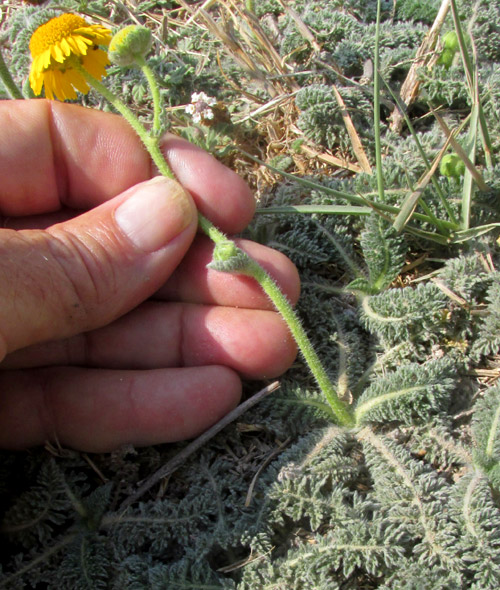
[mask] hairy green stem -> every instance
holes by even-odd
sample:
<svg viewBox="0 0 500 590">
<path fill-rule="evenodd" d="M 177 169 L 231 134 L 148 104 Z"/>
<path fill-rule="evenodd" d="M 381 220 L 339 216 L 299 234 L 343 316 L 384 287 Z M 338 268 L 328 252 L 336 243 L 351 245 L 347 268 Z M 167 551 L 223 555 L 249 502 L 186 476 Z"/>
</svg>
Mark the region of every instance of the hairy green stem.
<svg viewBox="0 0 500 590">
<path fill-rule="evenodd" d="M 14 81 L 5 61 L 0 46 L 0 79 L 4 85 L 6 90 L 12 99 L 22 99 L 24 98 L 21 92 Z"/>
<path fill-rule="evenodd" d="M 157 80 L 152 70 L 142 56 L 136 56 L 136 62 L 140 67 L 149 85 L 152 95 L 154 108 L 153 123 L 153 136 L 159 136 L 161 132 L 161 127 L 162 103 L 161 96 Z"/>
<path fill-rule="evenodd" d="M 243 273 L 252 277 L 259 283 L 287 324 L 303 356 L 318 384 L 339 424 L 343 426 L 354 426 L 354 420 L 351 412 L 347 404 L 340 400 L 335 389 L 297 316 L 290 303 L 271 276 L 253 259 L 249 258 L 248 266 Z"/>
<path fill-rule="evenodd" d="M 137 134 L 150 154 L 160 173 L 170 178 L 175 178 L 175 177 L 165 160 L 159 145 L 160 138 L 148 132 L 131 110 L 112 92 L 103 84 L 86 71 L 82 66 L 78 69 L 87 82 L 105 98 L 126 120 L 131 126 Z"/>
<path fill-rule="evenodd" d="M 340 400 L 330 379 L 290 303 L 270 275 L 254 260 L 245 254 L 245 267 L 234 271 L 253 277 L 260 285 L 272 302 L 287 324 L 305 360 L 328 402 L 336 419 L 340 425 L 347 426 L 354 425 L 353 415 L 347 404 Z M 175 177 L 166 162 L 159 146 L 159 138 L 155 136 L 154 132 L 148 132 L 128 107 L 113 93 L 80 66 L 80 71 L 90 85 L 107 99 L 124 117 L 136 132 L 151 156 L 161 174 L 173 178 Z M 216 245 L 231 242 L 225 235 L 200 213 L 198 213 L 199 226 L 204 232 Z M 160 108 L 159 93 L 155 99 L 155 110 Z M 235 251 L 239 249 L 234 245 Z"/>
</svg>

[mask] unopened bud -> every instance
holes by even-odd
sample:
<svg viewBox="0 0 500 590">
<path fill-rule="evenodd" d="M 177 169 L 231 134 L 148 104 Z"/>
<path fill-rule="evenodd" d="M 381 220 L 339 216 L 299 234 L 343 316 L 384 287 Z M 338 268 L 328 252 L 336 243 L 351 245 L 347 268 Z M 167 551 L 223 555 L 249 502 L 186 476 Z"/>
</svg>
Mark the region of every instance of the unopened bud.
<svg viewBox="0 0 500 590">
<path fill-rule="evenodd" d="M 453 153 L 454 154 L 448 154 L 443 157 L 440 164 L 440 173 L 445 176 L 450 177 L 458 178 L 465 173 L 465 165 L 461 158 L 457 154 Z"/>
<path fill-rule="evenodd" d="M 152 35 L 150 30 L 146 27 L 135 25 L 130 25 L 118 31 L 111 40 L 108 51 L 108 56 L 111 62 L 120 66 L 129 66 L 133 65 L 137 62 L 137 58 L 144 58 L 150 50 L 152 43 Z"/>
</svg>

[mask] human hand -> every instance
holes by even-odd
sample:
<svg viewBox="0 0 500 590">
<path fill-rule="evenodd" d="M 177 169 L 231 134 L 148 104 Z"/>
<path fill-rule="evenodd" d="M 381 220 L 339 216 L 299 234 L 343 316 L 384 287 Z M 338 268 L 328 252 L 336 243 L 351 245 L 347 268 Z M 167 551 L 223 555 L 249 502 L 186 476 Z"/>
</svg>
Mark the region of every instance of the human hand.
<svg viewBox="0 0 500 590">
<path fill-rule="evenodd" d="M 126 443 L 145 445 L 191 438 L 209 427 L 237 404 L 241 393 L 241 378 L 273 378 L 289 368 L 297 349 L 284 323 L 253 279 L 207 270 L 213 245 L 197 232 L 197 209 L 222 230 L 231 234 L 242 230 L 254 214 L 254 201 L 246 184 L 233 172 L 200 149 L 172 135 L 163 140 L 163 152 L 184 189 L 172 180 L 156 178 L 149 157 L 132 130 L 120 117 L 63 103 L 36 100 L 32 101 L 0 101 L 0 253 L 0 360 L 0 447 L 16 449 L 51 441 L 92 452 L 106 451 Z M 298 298 L 299 284 L 296 269 L 284 255 L 260 245 L 240 239 L 237 243 L 270 272 L 293 303 Z"/>
</svg>

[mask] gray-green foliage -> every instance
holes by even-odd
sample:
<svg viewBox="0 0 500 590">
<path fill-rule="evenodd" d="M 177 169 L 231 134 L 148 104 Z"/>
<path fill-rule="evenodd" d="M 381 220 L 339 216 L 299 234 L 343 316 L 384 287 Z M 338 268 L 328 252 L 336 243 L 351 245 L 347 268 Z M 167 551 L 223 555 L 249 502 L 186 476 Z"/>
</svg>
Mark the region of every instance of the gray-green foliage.
<svg viewBox="0 0 500 590">
<path fill-rule="evenodd" d="M 404 22 L 411 21 L 421 21 L 427 24 L 432 24 L 438 12 L 441 2 L 438 0 L 426 0 L 422 1 L 412 0 L 401 0 L 397 2 L 395 9 L 395 18 Z"/>
<path fill-rule="evenodd" d="M 25 492 L 10 499 L 7 485 L 4 500 L 11 507 L 4 516 L 3 531 L 13 558 L 5 560 L 0 587 L 22 588 L 44 579 L 48 587 L 153 589 L 206 587 L 222 589 L 271 588 L 360 588 L 496 588 L 499 582 L 499 509 L 497 505 L 500 409 L 498 385 L 478 394 L 478 402 L 471 402 L 462 357 L 436 356 L 436 347 L 445 352 L 453 332 L 444 328 L 461 309 L 432 281 L 422 282 L 414 289 L 385 286 L 381 293 L 354 295 L 336 290 L 337 279 L 328 278 L 327 268 L 337 260 L 339 277 L 350 270 L 344 259 L 332 247 L 333 256 L 298 257 L 307 267 L 300 310 L 338 388 L 354 394 L 358 427 L 351 432 L 328 424 L 321 397 L 301 366 L 284 379 L 282 390 L 246 415 L 245 422 L 266 429 L 256 448 L 254 435 L 231 427 L 173 477 L 163 498 L 147 498 L 123 512 L 118 507 L 136 481 L 164 461 L 168 448 L 155 455 L 147 451 L 94 459 L 103 473 L 117 483 L 103 487 L 93 470 L 78 455 L 47 460 L 41 453 L 26 457 L 5 455 L 11 485 L 19 465 L 27 462 Z M 463 254 L 447 262 L 436 277 L 472 306 L 491 299 L 492 278 L 477 255 Z M 452 407 L 473 409 L 472 443 L 453 430 Z M 301 216 L 296 232 L 308 231 L 319 242 L 326 239 L 322 223 L 332 232 L 331 217 L 312 220 L 309 226 Z M 269 236 L 285 245 L 294 242 L 293 228 L 282 219 Z M 371 261 L 346 240 L 345 247 L 360 270 Z M 383 322 L 366 315 L 368 308 L 399 326 L 389 331 Z M 284 449 L 266 467 L 258 468 L 284 442 Z M 389 232 L 378 233 L 377 242 L 394 239 Z M 232 454 L 223 453 L 231 444 Z"/>
<path fill-rule="evenodd" d="M 138 485 L 179 450 L 174 445 L 88 457 L 68 451 L 0 454 L 1 544 L 0 588 L 151 590 L 207 588 L 214 590 L 336 590 L 496 590 L 500 584 L 500 386 L 473 378 L 474 369 L 489 367 L 493 376 L 500 351 L 500 259 L 494 233 L 458 246 L 428 243 L 418 234 L 397 234 L 388 219 L 374 213 L 364 216 L 259 214 L 247 235 L 287 254 L 299 266 L 303 290 L 297 309 L 338 393 L 353 404 L 356 428 L 344 429 L 332 424 L 325 401 L 300 358 L 281 382 L 281 388 L 214 439 L 166 481 L 124 511 L 121 506 Z M 306 63 L 314 74 L 296 95 L 300 128 L 308 139 L 336 151 L 350 152 L 351 145 L 330 84 L 335 82 L 370 158 L 373 135 L 371 84 L 358 85 L 365 61 L 372 58 L 376 1 L 298 1 L 290 3 L 321 44 L 321 63 L 279 2 L 254 3 L 257 16 L 273 14 L 283 35 L 278 49 L 302 69 Z M 267 198 L 271 205 L 349 205 L 339 190 L 397 208 L 427 171 L 411 136 L 397 134 L 382 126 L 384 197 L 378 196 L 375 175 L 310 176 L 316 188 L 290 181 L 279 183 Z M 212 59 L 198 78 L 194 74 L 200 63 L 191 50 L 202 48 L 213 58 L 218 42 L 207 43 L 209 33 L 193 26 L 183 38 L 174 27 L 167 34 L 167 43 L 178 54 L 156 55 L 152 61 L 170 105 L 182 104 L 194 89 L 215 89 L 223 80 Z M 397 90 L 440 2 L 396 2 L 383 2 L 382 74 Z M 500 136 L 500 77 L 497 64 L 480 61 L 497 59 L 498 2 L 458 2 L 465 20 L 471 18 L 473 3 L 479 10 L 471 28 L 479 50 L 480 88 L 494 146 Z M 428 101 L 453 109 L 471 104 L 459 62 L 448 70 L 441 68 L 422 73 L 423 89 L 414 108 L 425 113 Z M 27 7 L 15 14 L 10 32 L 20 81 L 28 68 L 23 52 L 32 29 L 54 9 L 52 2 L 42 9 Z M 499 166 L 483 172 L 491 191 L 475 198 L 472 222 L 498 222 Z M 138 72 L 111 72 L 109 84 L 142 112 L 149 100 Z M 419 140 L 430 161 L 436 156 L 445 139 L 430 117 L 416 118 Z M 461 185 L 438 177 L 438 184 L 451 210 L 459 214 Z M 443 218 L 446 212 L 434 186 L 429 185 L 421 194 L 432 214 Z M 429 232 L 431 223 L 417 217 L 411 228 Z M 233 64 L 227 71 L 237 81 L 247 75 Z M 176 2 L 150 2 L 151 8 L 174 9 Z M 333 61 L 353 83 L 323 65 Z M 105 14 L 109 3 L 94 2 L 91 9 Z M 448 123 L 458 123 L 464 113 L 448 113 Z M 75 10 L 80 3 L 65 1 L 60 3 Z"/>
<path fill-rule="evenodd" d="M 346 153 L 350 146 L 350 139 L 345 127 L 342 116 L 342 109 L 338 104 L 330 87 L 326 85 L 310 85 L 300 90 L 296 97 L 296 104 L 300 112 L 298 125 L 305 134 L 310 139 L 331 149 L 339 149 Z M 342 90 L 341 94 L 345 104 L 356 127 L 367 141 L 367 143 L 373 141 L 373 133 L 370 123 L 371 115 L 369 97 L 360 90 L 353 88 L 347 88 Z"/>
<path fill-rule="evenodd" d="M 474 342 L 475 351 L 481 354 L 495 354 L 498 350 L 500 346 L 500 282 L 497 274 L 496 281 L 492 283 L 486 295 L 487 305 L 484 317 L 481 322 L 479 328 L 479 338 Z"/>
</svg>

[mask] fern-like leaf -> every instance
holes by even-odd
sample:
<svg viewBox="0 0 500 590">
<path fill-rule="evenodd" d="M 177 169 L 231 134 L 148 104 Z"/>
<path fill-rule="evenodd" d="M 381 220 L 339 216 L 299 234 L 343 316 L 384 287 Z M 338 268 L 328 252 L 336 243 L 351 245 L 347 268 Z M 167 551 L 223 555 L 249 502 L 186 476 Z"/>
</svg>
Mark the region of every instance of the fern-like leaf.
<svg viewBox="0 0 500 590">
<path fill-rule="evenodd" d="M 356 404 L 355 416 L 358 423 L 385 423 L 391 421 L 396 421 L 405 424 L 411 424 L 416 420 L 429 421 L 432 414 L 443 410 L 457 382 L 453 379 L 454 367 L 447 359 L 430 361 L 422 365 L 414 363 L 404 365 L 393 373 L 378 378 L 367 388 Z"/>
</svg>

